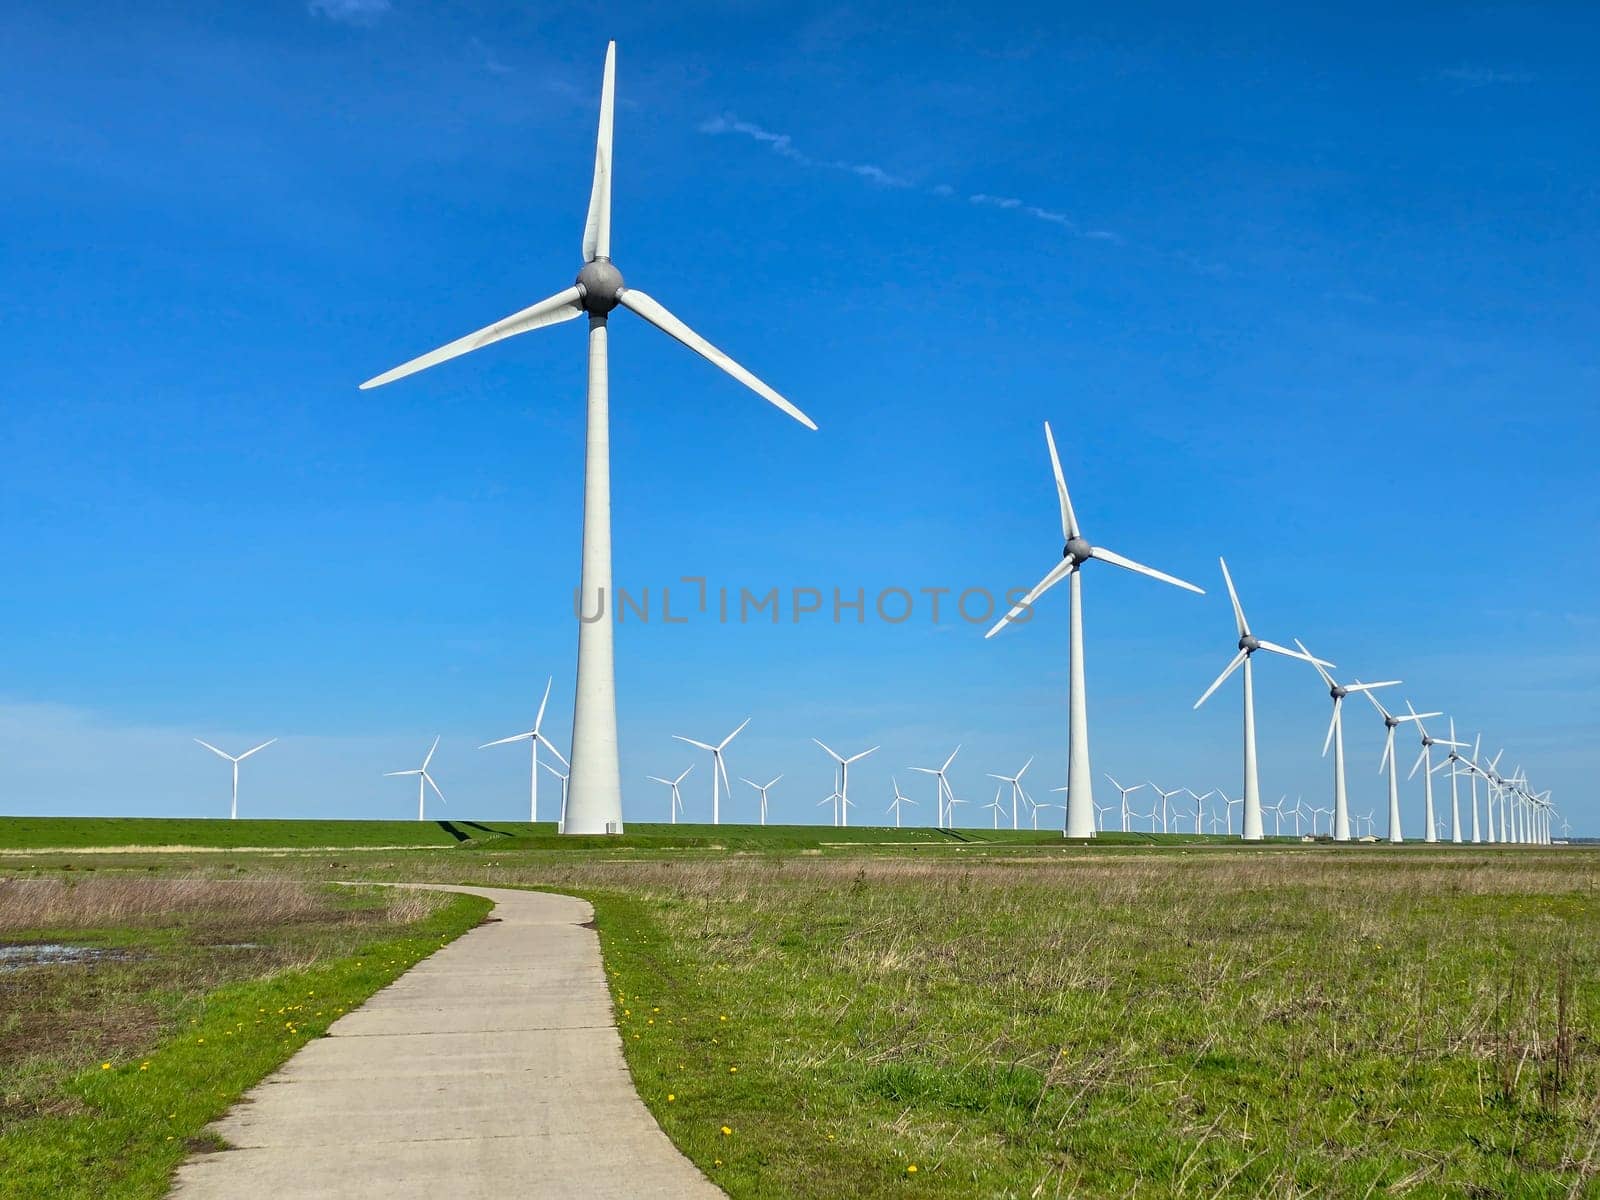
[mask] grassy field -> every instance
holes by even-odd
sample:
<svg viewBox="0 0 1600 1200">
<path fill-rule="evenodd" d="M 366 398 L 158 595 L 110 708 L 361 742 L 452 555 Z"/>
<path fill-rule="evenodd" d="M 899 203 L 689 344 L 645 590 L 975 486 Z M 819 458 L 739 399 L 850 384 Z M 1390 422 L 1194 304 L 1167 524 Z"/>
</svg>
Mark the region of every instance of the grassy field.
<svg viewBox="0 0 1600 1200">
<path fill-rule="evenodd" d="M 164 1195 L 170 1173 L 191 1149 L 204 1148 L 203 1128 L 247 1089 L 336 1019 L 420 959 L 479 920 L 489 906 L 476 898 L 310 886 L 286 879 L 227 880 L 155 879 L 108 874 L 75 881 L 0 879 L 0 943 L 17 951 L 63 943 L 96 955 L 91 960 L 21 965 L 14 959 L 0 975 L 0 1197 L 144 1198 Z"/>
<path fill-rule="evenodd" d="M 626 1053 L 641 1094 L 673 1139 L 733 1197 L 1368 1196 L 1572 1197 L 1600 1194 L 1600 855 L 1588 850 L 1207 844 L 1133 836 L 1083 848 L 1052 837 L 968 830 L 982 840 L 961 841 L 924 831 L 642 826 L 621 843 L 577 846 L 521 831 L 424 853 L 352 849 L 334 854 L 0 856 L 0 868 L 34 880 L 132 870 L 157 880 L 204 870 L 238 879 L 415 879 L 542 887 L 582 894 L 594 902 Z"/>
</svg>

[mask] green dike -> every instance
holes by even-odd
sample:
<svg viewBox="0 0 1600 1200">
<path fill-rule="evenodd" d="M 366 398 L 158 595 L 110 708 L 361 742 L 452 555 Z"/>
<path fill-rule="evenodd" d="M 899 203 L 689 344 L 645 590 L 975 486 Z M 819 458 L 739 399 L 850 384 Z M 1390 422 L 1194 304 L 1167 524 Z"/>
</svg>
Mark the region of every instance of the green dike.
<svg viewBox="0 0 1600 1200">
<path fill-rule="evenodd" d="M 422 959 L 478 924 L 493 906 L 479 897 L 458 896 L 402 936 L 379 937 L 354 954 L 306 969 L 281 972 L 264 979 L 228 985 L 206 994 L 194 1007 L 184 1031 L 141 1056 L 88 1069 L 67 1082 L 65 1092 L 83 1103 L 84 1112 L 74 1116 L 33 1118 L 16 1124 L 0 1140 L 0 1197 L 18 1200 L 89 1198 L 96 1200 L 140 1200 L 166 1195 L 172 1173 L 191 1149 L 206 1149 L 204 1126 L 223 1114 L 241 1094 L 276 1069 L 312 1038 L 322 1036 L 338 1015 L 355 1008 Z"/>
<path fill-rule="evenodd" d="M 199 818 L 29 817 L 0 817 L 0 849 L 26 850 L 180 846 L 201 849 L 272 848 L 448 847 L 476 839 L 501 840 L 512 834 L 529 834 L 544 828 L 526 823 L 437 820 L 417 821 L 203 819 Z"/>
</svg>

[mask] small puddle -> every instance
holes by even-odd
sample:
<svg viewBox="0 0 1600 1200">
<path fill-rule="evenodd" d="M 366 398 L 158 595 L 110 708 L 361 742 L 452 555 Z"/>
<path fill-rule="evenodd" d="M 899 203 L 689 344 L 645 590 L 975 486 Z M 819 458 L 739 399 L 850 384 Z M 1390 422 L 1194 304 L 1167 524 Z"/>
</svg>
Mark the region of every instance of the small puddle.
<svg viewBox="0 0 1600 1200">
<path fill-rule="evenodd" d="M 14 971 L 31 967 L 125 960 L 133 957 L 128 951 L 55 943 L 0 945 L 0 972 Z"/>
</svg>

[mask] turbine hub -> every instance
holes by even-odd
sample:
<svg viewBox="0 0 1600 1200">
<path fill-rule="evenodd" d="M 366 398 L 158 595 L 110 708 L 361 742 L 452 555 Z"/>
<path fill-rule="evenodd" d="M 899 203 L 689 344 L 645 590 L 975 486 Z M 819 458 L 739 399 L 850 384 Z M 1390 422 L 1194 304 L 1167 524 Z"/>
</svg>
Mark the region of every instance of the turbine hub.
<svg viewBox="0 0 1600 1200">
<path fill-rule="evenodd" d="M 1330 695 L 1333 699 L 1338 700 L 1343 698 L 1349 694 L 1348 690 L 1341 686 L 1335 685 L 1330 690 Z"/>
<path fill-rule="evenodd" d="M 1247 634 L 1240 637 L 1238 643 L 1238 648 L 1248 654 L 1252 654 L 1261 647 L 1258 639 L 1252 635 Z"/>
<path fill-rule="evenodd" d="M 604 316 L 617 307 L 624 285 L 623 276 L 608 258 L 596 258 L 583 266 L 576 279 L 576 284 L 583 292 L 581 303 L 584 310 L 592 315 Z"/>
<path fill-rule="evenodd" d="M 1069 557 L 1081 563 L 1089 559 L 1092 549 L 1091 545 L 1080 536 L 1069 539 L 1064 546 L 1063 558 Z"/>
</svg>

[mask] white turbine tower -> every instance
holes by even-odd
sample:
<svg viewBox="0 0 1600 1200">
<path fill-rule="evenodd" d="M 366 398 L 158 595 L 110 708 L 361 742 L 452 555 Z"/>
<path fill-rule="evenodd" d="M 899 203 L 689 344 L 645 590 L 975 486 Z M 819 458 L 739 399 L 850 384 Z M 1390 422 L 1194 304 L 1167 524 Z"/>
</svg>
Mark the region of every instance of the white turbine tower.
<svg viewBox="0 0 1600 1200">
<path fill-rule="evenodd" d="M 1414 723 L 1421 738 L 1421 751 L 1406 779 L 1412 779 L 1419 768 L 1426 767 L 1424 776 L 1426 825 L 1425 842 L 1432 843 L 1438 840 L 1433 789 L 1431 750 L 1434 745 L 1446 745 L 1453 749 L 1464 748 L 1464 743 L 1458 743 L 1451 739 L 1435 739 L 1428 734 L 1422 723 L 1423 718 L 1443 715 L 1439 713 L 1417 714 L 1408 700 L 1407 705 L 1410 718 Z M 1456 827 L 1459 832 L 1459 812 L 1458 810 Z"/>
<path fill-rule="evenodd" d="M 553 683 L 553 676 L 547 682 L 547 687 L 538 709 L 533 728 L 529 731 L 504 738 L 479 746 L 480 750 L 527 740 L 530 742 L 531 761 L 530 766 L 530 822 L 538 822 L 538 786 L 539 748 L 542 744 L 561 761 L 564 766 L 571 766 L 555 745 L 542 732 L 542 722 Z"/>
<path fill-rule="evenodd" d="M 839 764 L 840 782 L 837 794 L 839 800 L 840 824 L 848 827 L 848 809 L 853 803 L 848 796 L 848 783 L 849 765 L 874 753 L 880 747 L 876 746 L 847 758 L 839 755 L 819 739 L 811 739 Z"/>
<path fill-rule="evenodd" d="M 726 785 L 730 798 L 732 793 L 723 758 L 723 752 L 735 737 L 748 725 L 751 718 L 747 718 L 719 744 L 713 745 L 679 735 L 672 735 L 675 739 L 710 752 L 713 757 L 713 825 L 720 824 L 720 785 Z"/>
<path fill-rule="evenodd" d="M 1460 751 L 1465 748 L 1465 743 L 1456 743 L 1453 717 L 1448 720 L 1451 736 L 1448 743 L 1450 750 L 1446 759 L 1436 766 L 1430 766 L 1430 774 L 1448 766 L 1450 770 L 1451 798 L 1451 838 L 1453 843 L 1460 844 L 1464 841 L 1460 813 L 1458 780 L 1463 771 L 1463 764 L 1468 761 Z M 1472 843 L 1480 841 L 1476 800 L 1475 776 L 1473 777 L 1472 812 Z"/>
<path fill-rule="evenodd" d="M 1256 733 L 1253 694 L 1252 655 L 1260 649 L 1296 659 L 1307 657 L 1297 651 L 1252 635 L 1224 559 L 1219 559 L 1236 621 L 1238 633 L 1238 652 L 1225 669 L 1195 703 L 1195 710 L 1239 667 L 1243 666 L 1244 778 L 1243 810 L 1241 835 L 1244 840 L 1261 840 L 1263 832 L 1257 763 Z M 1322 662 L 1323 666 L 1332 667 L 1332 663 Z"/>
<path fill-rule="evenodd" d="M 782 777 L 781 773 L 763 786 L 745 777 L 741 777 L 743 781 L 759 792 L 760 824 L 765 827 L 767 821 L 768 799 L 768 792 Z"/>
<path fill-rule="evenodd" d="M 558 833 L 565 833 L 568 811 L 570 771 L 564 772 L 547 762 L 541 761 L 539 765 L 545 769 L 559 780 L 561 785 L 561 799 L 560 814 L 558 820 Z"/>
<path fill-rule="evenodd" d="M 239 763 L 274 743 L 278 738 L 273 738 L 237 756 L 230 755 L 211 744 L 195 737 L 194 741 L 232 764 L 232 796 L 230 812 L 230 819 L 237 819 L 239 774 Z"/>
<path fill-rule="evenodd" d="M 669 787 L 671 794 L 669 819 L 671 824 L 675 825 L 683 806 L 680 791 L 680 786 L 683 780 L 694 769 L 692 764 L 677 777 L 673 779 L 652 776 L 646 778 L 650 781 L 659 783 Z"/>
<path fill-rule="evenodd" d="M 936 776 L 936 796 L 938 810 L 937 827 L 948 828 L 953 821 L 953 805 L 956 803 L 953 792 L 948 782 L 947 773 L 961 747 L 959 744 L 940 768 L 911 767 L 911 771 Z"/>
<path fill-rule="evenodd" d="M 608 45 L 604 70 L 593 181 L 582 243 L 583 266 L 572 287 L 365 382 L 362 389 L 379 386 L 508 337 L 588 315 L 588 381 L 582 560 L 577 681 L 572 735 L 571 804 L 564 831 L 579 834 L 622 833 L 623 824 L 615 697 L 614 624 L 605 606 L 614 607 L 612 581 L 607 321 L 619 304 L 680 342 L 808 428 L 817 428 L 803 412 L 690 328 L 649 295 L 624 285 L 623 276 L 612 263 L 610 243 L 615 42 Z"/>
<path fill-rule="evenodd" d="M 1023 598 L 984 635 L 989 638 L 1029 609 L 1041 596 L 1065 577 L 1069 582 L 1069 722 L 1068 789 L 1064 837 L 1087 838 L 1096 834 L 1088 738 L 1083 630 L 1081 568 L 1093 558 L 1202 595 L 1202 588 L 1089 543 L 1082 534 L 1069 496 L 1050 425 L 1046 421 L 1044 430 L 1057 493 L 1063 542 L 1062 559 Z"/>
<path fill-rule="evenodd" d="M 1011 817 L 1013 830 L 1019 829 L 1019 798 L 1024 802 L 1029 802 L 1020 780 L 1035 758 L 1031 755 L 1015 776 L 1005 776 L 1000 774 L 988 773 L 988 777 L 1011 786 Z"/>
<path fill-rule="evenodd" d="M 1295 638 L 1295 644 L 1314 667 L 1328 688 L 1332 703 L 1332 715 L 1322 753 L 1326 757 L 1331 742 L 1334 749 L 1334 804 L 1333 839 L 1339 843 L 1351 840 L 1346 782 L 1344 742 L 1342 727 L 1342 701 L 1348 694 L 1397 685 L 1402 681 L 1385 681 L 1367 684 L 1339 685 L 1319 661 L 1312 656 L 1301 640 Z"/>
<path fill-rule="evenodd" d="M 1372 692 L 1365 690 L 1364 694 L 1383 718 L 1386 729 L 1385 747 L 1380 763 L 1380 773 L 1387 767 L 1388 773 L 1388 841 L 1398 844 L 1404 841 L 1402 830 L 1398 793 L 1397 759 L 1395 752 L 1395 730 L 1401 724 L 1415 719 L 1416 714 L 1404 716 L 1396 716 L 1388 712 Z M 1443 714 L 1433 713 L 1422 716 L 1437 716 Z"/>
<path fill-rule="evenodd" d="M 892 811 L 895 819 L 895 825 L 897 829 L 901 828 L 901 806 L 907 804 L 916 806 L 917 802 L 903 795 L 898 787 L 897 779 L 892 778 L 892 783 L 894 798 L 886 812 Z"/>
<path fill-rule="evenodd" d="M 383 773 L 385 777 L 417 776 L 419 780 L 419 803 L 417 820 L 421 821 L 425 819 L 425 797 L 427 787 L 431 786 L 440 800 L 444 803 L 444 798 L 436 783 L 428 772 L 428 767 L 441 739 L 437 736 L 426 755 L 420 768 L 416 769 Z"/>
<path fill-rule="evenodd" d="M 1132 793 L 1145 787 L 1143 783 L 1134 785 L 1130 787 L 1124 787 L 1116 780 L 1107 773 L 1106 778 L 1121 795 L 1121 816 L 1122 832 L 1126 833 L 1130 831 L 1129 819 L 1130 813 L 1128 798 Z"/>
</svg>

